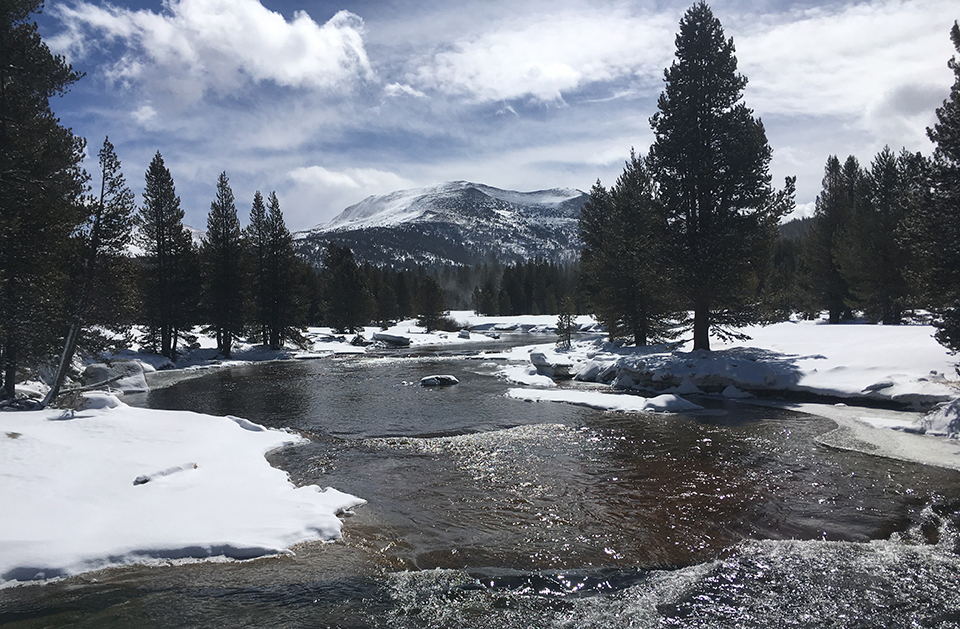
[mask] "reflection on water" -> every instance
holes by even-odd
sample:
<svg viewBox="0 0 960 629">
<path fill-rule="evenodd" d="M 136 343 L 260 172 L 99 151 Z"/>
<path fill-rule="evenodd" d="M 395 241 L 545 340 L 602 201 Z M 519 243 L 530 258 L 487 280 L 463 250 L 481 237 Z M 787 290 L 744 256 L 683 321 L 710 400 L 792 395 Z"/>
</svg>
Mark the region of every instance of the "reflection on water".
<svg viewBox="0 0 960 629">
<path fill-rule="evenodd" d="M 503 397 L 507 384 L 495 378 L 484 361 L 447 358 L 352 358 L 301 362 L 281 362 L 214 371 L 192 378 L 160 373 L 161 385 L 140 401 L 148 406 L 243 416 L 270 426 L 296 428 L 312 441 L 273 453 L 270 458 L 298 483 L 331 486 L 369 500 L 346 522 L 341 543 L 303 545 L 294 556 L 258 560 L 108 570 L 42 586 L 0 591 L 0 621 L 22 626 L 261 626 L 412 627 L 823 626 L 958 626 L 960 567 L 956 553 L 960 485 L 957 473 L 822 448 L 812 438 L 834 426 L 828 420 L 707 400 L 708 412 L 684 416 L 611 414 L 576 406 L 528 403 Z M 430 390 L 412 384 L 433 373 L 452 373 L 462 385 Z"/>
</svg>

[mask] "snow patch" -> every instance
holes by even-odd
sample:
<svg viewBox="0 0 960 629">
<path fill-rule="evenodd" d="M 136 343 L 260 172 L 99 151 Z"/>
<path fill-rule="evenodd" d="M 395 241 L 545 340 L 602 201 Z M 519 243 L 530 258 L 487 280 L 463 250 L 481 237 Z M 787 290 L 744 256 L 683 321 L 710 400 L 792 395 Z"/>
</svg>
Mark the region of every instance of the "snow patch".
<svg viewBox="0 0 960 629">
<path fill-rule="evenodd" d="M 318 486 L 295 487 L 284 472 L 271 466 L 264 456 L 269 451 L 304 439 L 289 433 L 266 429 L 249 421 L 190 413 L 131 408 L 104 394 L 86 394 L 87 401 L 100 400 L 102 408 L 81 410 L 67 416 L 59 411 L 0 412 L 0 462 L 0 581 L 7 583 L 71 575 L 115 565 L 173 559 L 217 557 L 246 558 L 286 552 L 296 543 L 340 537 L 341 522 L 336 514 L 364 503 L 362 499 Z"/>
<path fill-rule="evenodd" d="M 609 393 L 572 389 L 556 389 L 552 390 L 534 389 L 515 389 L 507 390 L 506 397 L 532 402 L 548 401 L 553 402 L 561 402 L 610 411 L 629 412 L 654 412 L 673 413 L 702 410 L 702 407 L 673 394 L 665 394 L 650 398 L 634 395 Z"/>
</svg>

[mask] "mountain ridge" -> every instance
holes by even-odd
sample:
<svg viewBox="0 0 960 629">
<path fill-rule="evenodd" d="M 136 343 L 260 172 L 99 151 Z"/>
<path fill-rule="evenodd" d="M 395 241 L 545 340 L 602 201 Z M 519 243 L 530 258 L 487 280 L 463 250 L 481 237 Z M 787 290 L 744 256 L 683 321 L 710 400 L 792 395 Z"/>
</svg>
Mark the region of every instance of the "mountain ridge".
<svg viewBox="0 0 960 629">
<path fill-rule="evenodd" d="M 507 190 L 469 181 L 454 181 L 369 197 L 347 208 L 329 222 L 294 234 L 300 252 L 318 267 L 329 242 L 351 247 L 358 260 L 377 265 L 388 264 L 404 266 L 419 264 L 474 264 L 495 258 L 502 263 L 538 257 L 561 263 L 573 261 L 579 254 L 578 225 L 580 210 L 589 197 L 579 189 L 555 188 L 526 192 Z"/>
</svg>

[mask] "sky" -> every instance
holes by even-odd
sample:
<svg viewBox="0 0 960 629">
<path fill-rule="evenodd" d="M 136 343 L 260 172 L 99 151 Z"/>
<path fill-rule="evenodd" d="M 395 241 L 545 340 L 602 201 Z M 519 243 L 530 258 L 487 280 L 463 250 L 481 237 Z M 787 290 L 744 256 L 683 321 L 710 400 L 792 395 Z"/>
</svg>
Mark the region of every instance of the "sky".
<svg viewBox="0 0 960 629">
<path fill-rule="evenodd" d="M 88 153 L 95 156 L 107 135 L 114 144 L 129 186 L 140 196 L 147 166 L 158 150 L 172 173 L 188 225 L 204 228 L 219 173 L 227 172 L 242 223 L 246 224 L 254 191 L 276 191 L 289 228 L 297 231 L 327 222 L 348 206 L 371 195 L 461 179 L 521 192 L 562 187 L 588 191 L 595 181 L 613 185 L 632 147 L 645 154 L 653 138 L 649 123 L 663 86 L 663 71 L 673 60 L 678 22 L 692 2 L 669 0 L 528 0 L 364 0 L 336 3 L 302 0 L 48 0 L 37 21 L 46 44 L 86 75 L 51 106 L 62 122 L 88 141 Z M 952 86 L 950 28 L 960 14 L 956 0 L 717 1 L 710 6 L 736 47 L 739 71 L 748 78 L 743 100 L 762 120 L 774 155 L 770 172 L 778 188 L 786 176 L 796 176 L 798 213 L 811 214 L 828 155 L 854 155 L 866 166 L 883 147 L 932 153 L 925 132 Z M 96 181 L 96 164 L 88 159 L 87 168 Z"/>
</svg>

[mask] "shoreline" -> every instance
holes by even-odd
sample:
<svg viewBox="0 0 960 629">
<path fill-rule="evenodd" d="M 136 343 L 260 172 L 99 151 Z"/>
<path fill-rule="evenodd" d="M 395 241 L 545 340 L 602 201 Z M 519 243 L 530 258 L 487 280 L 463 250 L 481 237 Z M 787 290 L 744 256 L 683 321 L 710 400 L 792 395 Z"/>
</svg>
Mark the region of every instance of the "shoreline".
<svg viewBox="0 0 960 629">
<path fill-rule="evenodd" d="M 815 438 L 814 442 L 830 448 L 861 453 L 884 458 L 960 471 L 960 441 L 948 437 L 915 433 L 905 429 L 915 425 L 925 413 L 841 404 L 830 404 L 811 402 L 795 402 L 768 399 L 745 401 L 749 404 L 795 411 L 828 419 L 836 423 L 837 427 Z"/>
</svg>

